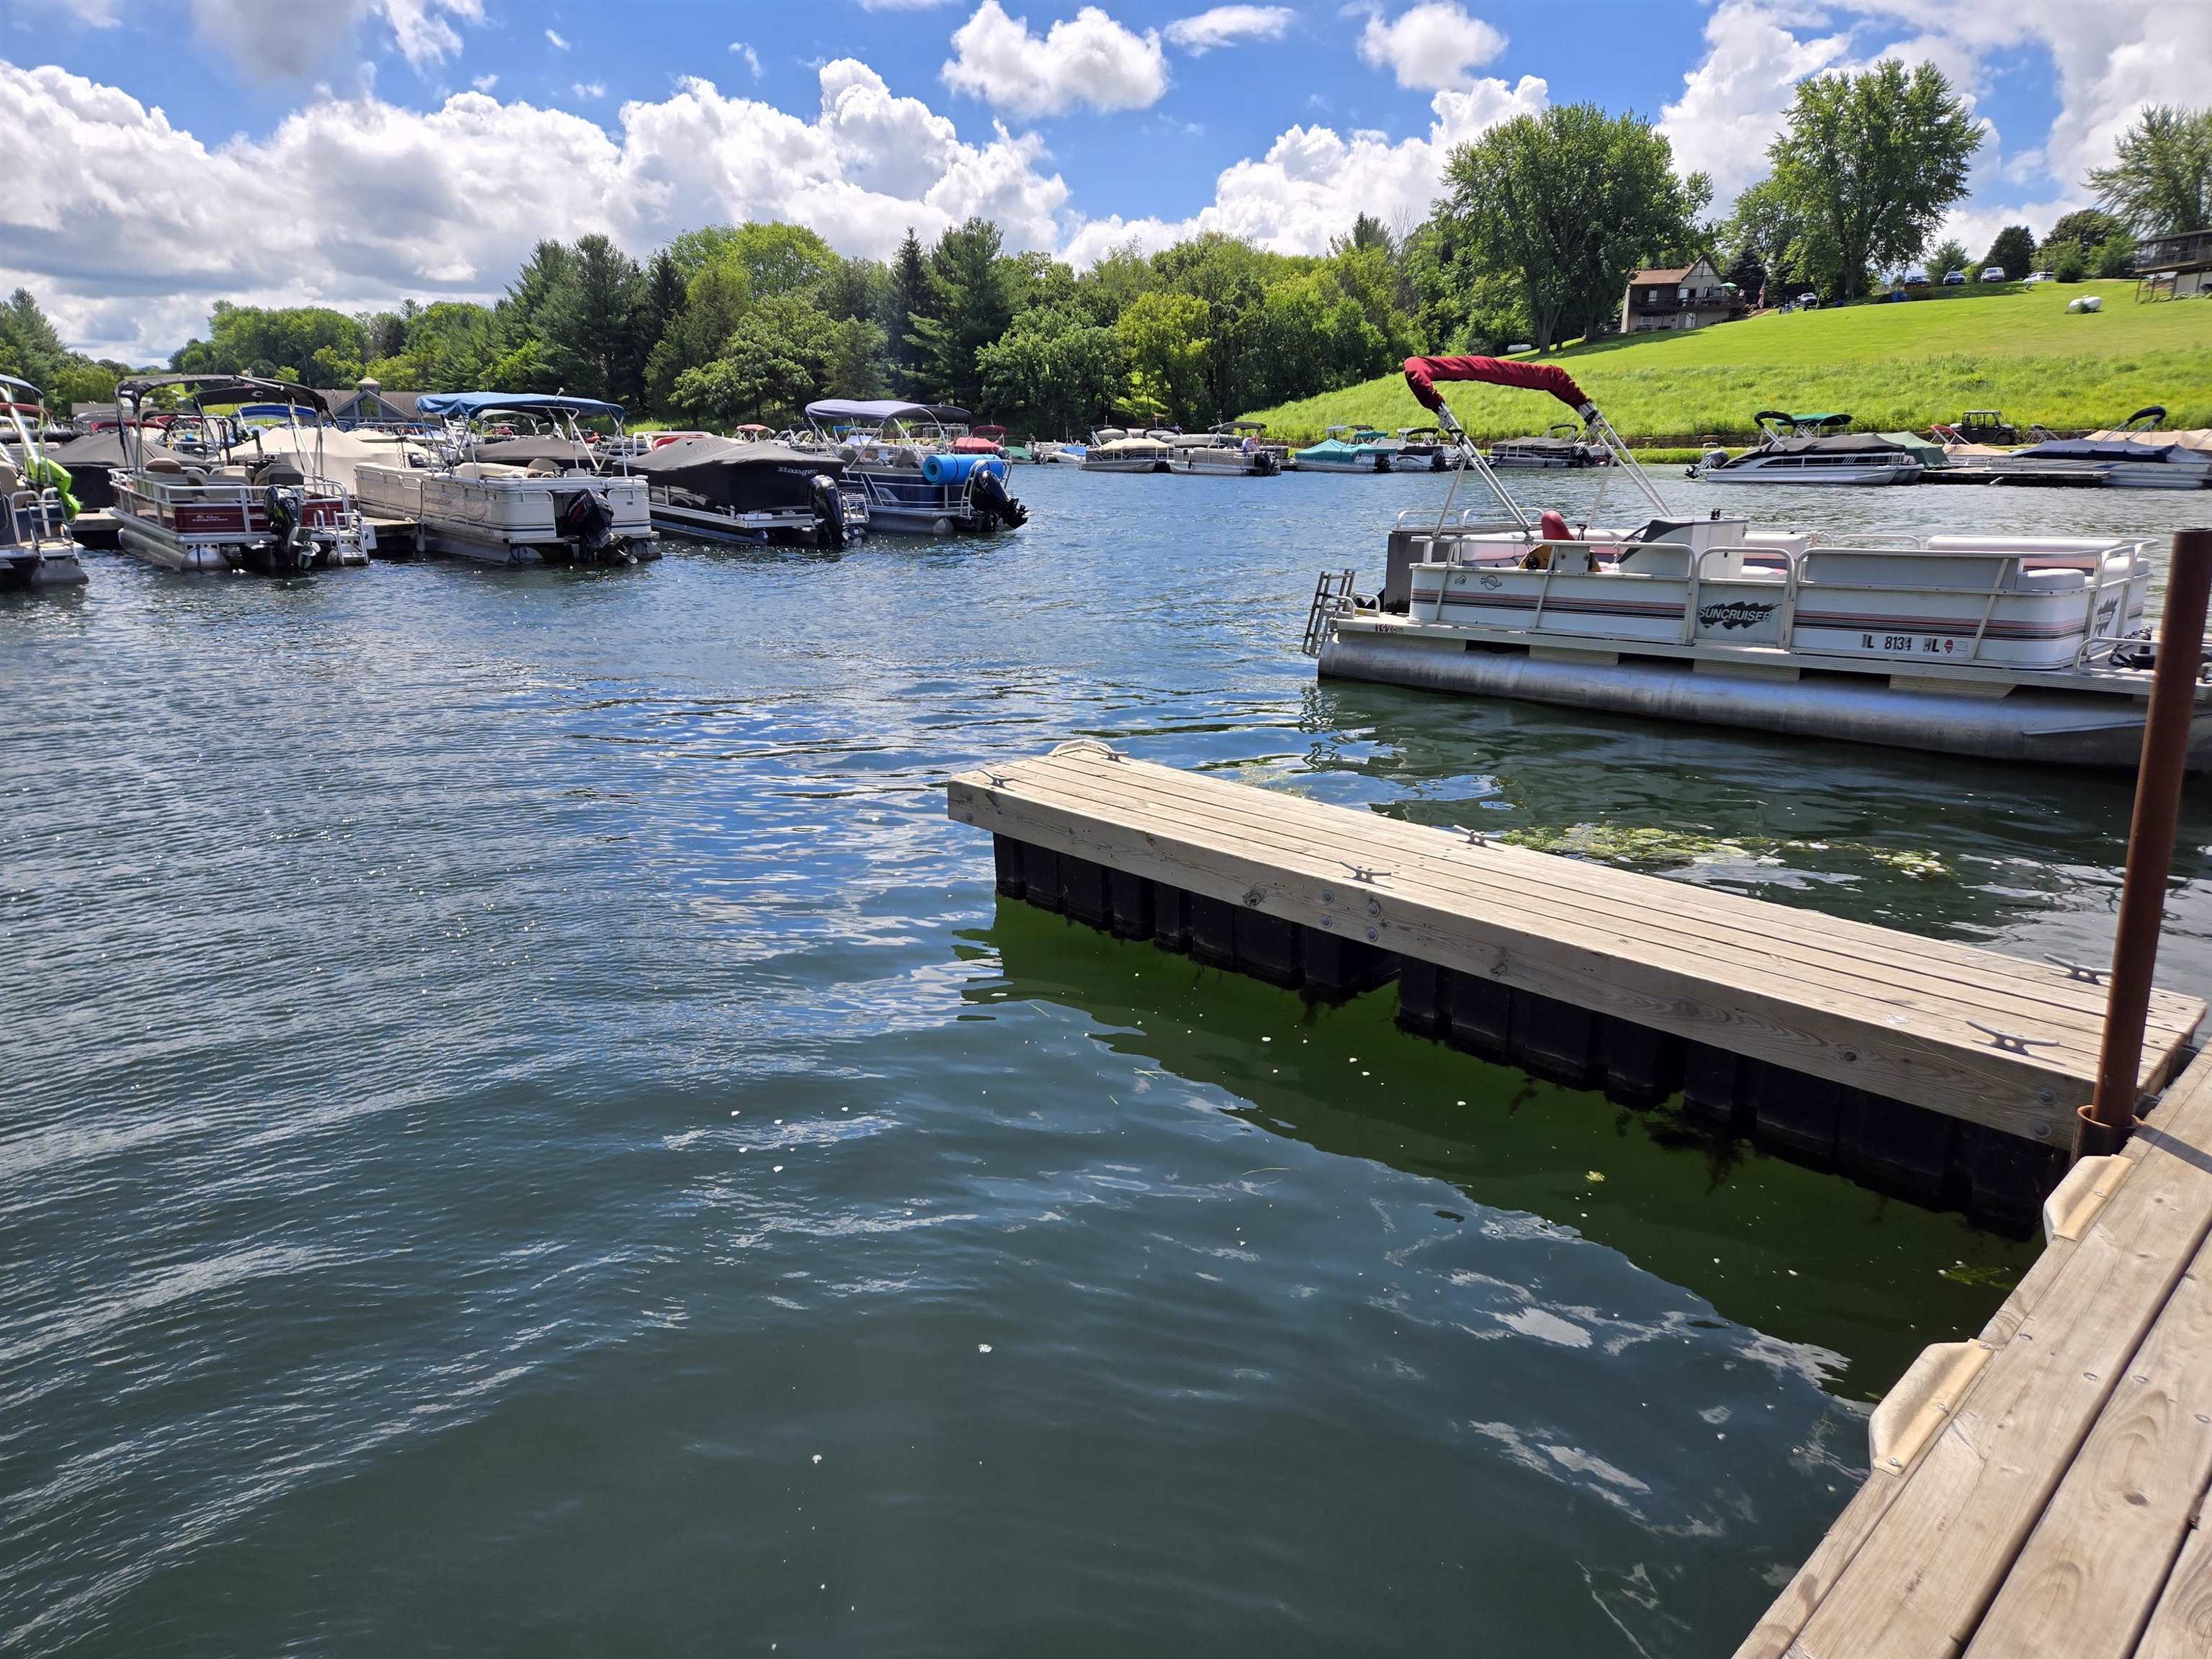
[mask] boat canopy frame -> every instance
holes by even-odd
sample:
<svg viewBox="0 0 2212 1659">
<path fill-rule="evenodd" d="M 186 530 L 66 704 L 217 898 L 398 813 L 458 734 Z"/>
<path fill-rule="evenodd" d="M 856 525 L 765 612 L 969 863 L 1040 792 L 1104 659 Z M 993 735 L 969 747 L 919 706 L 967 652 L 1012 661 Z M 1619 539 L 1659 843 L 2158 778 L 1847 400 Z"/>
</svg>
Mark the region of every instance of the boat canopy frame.
<svg viewBox="0 0 2212 1659">
<path fill-rule="evenodd" d="M 125 433 L 125 456 L 129 472 L 143 472 L 146 465 L 143 404 L 149 394 L 168 389 L 187 390 L 193 410 L 210 434 L 218 434 L 216 419 L 207 414 L 207 403 L 244 404 L 257 403 L 284 407 L 291 414 L 290 426 L 299 428 L 298 412 L 303 409 L 314 412 L 315 465 L 318 478 L 324 474 L 323 435 L 332 417 L 327 401 L 319 390 L 276 377 L 214 373 L 173 373 L 129 377 L 118 384 L 116 393 L 119 429 Z M 226 463 L 235 446 L 227 422 L 217 437 Z"/>
<path fill-rule="evenodd" d="M 1438 381 L 1465 381 L 1547 392 L 1568 406 L 1582 420 L 1585 434 L 1607 450 L 1662 516 L 1674 516 L 1673 509 L 1606 416 L 1566 370 L 1557 366 L 1474 356 L 1407 357 L 1403 365 L 1404 376 L 1417 401 L 1437 416 L 1440 425 L 1454 443 L 1458 463 L 1438 520 L 1440 526 L 1449 513 L 1466 471 L 1474 470 L 1524 532 L 1536 530 L 1465 430 L 1437 387 Z M 1605 479 L 1600 478 L 1601 502 Z"/>
</svg>

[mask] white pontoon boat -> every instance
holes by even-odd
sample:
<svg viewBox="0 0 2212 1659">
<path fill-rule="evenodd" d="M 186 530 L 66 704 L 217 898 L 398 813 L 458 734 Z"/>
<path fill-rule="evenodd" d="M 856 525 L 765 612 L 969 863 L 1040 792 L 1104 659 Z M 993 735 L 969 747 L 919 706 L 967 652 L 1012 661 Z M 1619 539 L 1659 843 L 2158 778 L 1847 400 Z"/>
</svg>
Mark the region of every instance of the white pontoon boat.
<svg viewBox="0 0 2212 1659">
<path fill-rule="evenodd" d="M 1079 462 L 1082 470 L 1097 472 L 1136 473 L 1165 473 L 1174 471 L 1175 449 L 1167 438 L 1108 426 L 1094 431 Z"/>
<path fill-rule="evenodd" d="M 1688 476 L 1711 483 L 1816 484 L 1890 484 L 1917 482 L 1923 462 L 1911 449 L 1877 434 L 1850 434 L 1849 414 L 1791 415 L 1765 410 L 1753 417 L 1764 435 L 1759 443 L 1731 459 L 1724 449 L 1710 450 L 1688 469 Z"/>
<path fill-rule="evenodd" d="M 469 392 L 423 395 L 416 403 L 420 414 L 448 421 L 441 465 L 425 468 L 385 462 L 359 464 L 354 472 L 362 507 L 377 515 L 416 523 L 424 549 L 504 566 L 541 563 L 630 563 L 659 557 L 645 480 L 629 475 L 623 456 L 615 454 L 613 474 L 603 474 L 579 417 L 599 417 L 612 422 L 620 437 L 621 406 L 564 394 Z M 549 423 L 550 431 L 531 438 L 503 439 L 488 436 L 487 425 L 501 416 L 524 416 Z"/>
<path fill-rule="evenodd" d="M 76 544 L 68 535 L 64 487 L 67 471 L 49 459 L 41 438 L 46 422 L 42 393 L 27 381 L 0 374 L 0 406 L 9 441 L 0 447 L 0 586 L 54 587 L 83 585 L 87 579 L 77 556 Z"/>
<path fill-rule="evenodd" d="M 1379 592 L 1359 593 L 1351 570 L 1323 573 L 1309 617 L 1306 646 L 1322 675 L 2019 762 L 2132 769 L 2139 754 L 2156 644 L 2142 631 L 2151 544 L 2137 538 L 1938 537 L 1830 544 L 1816 532 L 1757 529 L 1743 520 L 1676 514 L 1590 400 L 1561 368 L 1476 357 L 1409 358 L 1405 373 L 1417 397 L 1459 431 L 1436 382 L 1466 380 L 1546 391 L 1574 409 L 1656 515 L 1637 526 L 1569 526 L 1557 512 L 1531 521 L 1463 436 L 1453 483 L 1442 510 L 1400 514 Z M 2191 764 L 2212 761 L 2212 687 L 2200 687 Z M 1490 486 L 1503 514 L 1453 510 L 1468 470 Z"/>
<path fill-rule="evenodd" d="M 330 414 L 322 393 L 304 386 L 253 376 L 168 374 L 127 379 L 118 387 L 125 467 L 111 476 L 118 543 L 123 549 L 165 568 L 190 572 L 238 568 L 278 574 L 367 562 L 361 519 L 347 488 L 325 475 L 319 448 Z M 231 447 L 237 434 L 232 424 L 207 416 L 208 404 L 281 404 L 301 435 L 293 454 L 264 456 Z M 172 391 L 189 396 L 201 430 L 209 434 L 203 453 L 180 453 L 149 441 L 144 405 L 149 396 Z M 176 437 L 174 422 L 163 436 Z"/>
<path fill-rule="evenodd" d="M 1174 434 L 1166 438 L 1170 449 L 1170 470 L 1175 472 L 1201 476 L 1273 477 L 1279 471 L 1275 457 L 1261 444 L 1257 436 L 1218 428 L 1203 434 Z"/>
</svg>

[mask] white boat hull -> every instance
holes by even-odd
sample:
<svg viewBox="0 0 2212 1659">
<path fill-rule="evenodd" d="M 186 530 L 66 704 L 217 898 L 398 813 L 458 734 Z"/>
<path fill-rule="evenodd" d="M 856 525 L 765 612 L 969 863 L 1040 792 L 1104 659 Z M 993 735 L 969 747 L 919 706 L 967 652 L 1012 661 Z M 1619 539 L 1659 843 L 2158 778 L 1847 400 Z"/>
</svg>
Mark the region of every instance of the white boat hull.
<svg viewBox="0 0 2212 1659">
<path fill-rule="evenodd" d="M 586 475 L 472 477 L 417 469 L 363 465 L 356 471 L 362 507 L 377 515 L 416 523 L 425 550 L 503 566 L 555 562 L 626 562 L 659 557 L 652 526 L 647 483 L 642 477 L 595 477 Z M 605 544 L 597 550 L 587 549 L 558 528 L 559 498 L 580 490 L 597 495 L 612 514 Z"/>
<path fill-rule="evenodd" d="M 1340 629 L 1322 648 L 1321 676 L 1805 737 L 1821 738 L 2007 762 L 2124 769 L 2136 766 L 2143 738 L 2144 704 L 2132 697 L 2022 689 L 2003 696 L 1894 687 L 1879 678 L 1835 676 L 1788 681 L 1689 671 L 1687 664 L 1656 659 L 1569 661 L 1520 652 L 1470 651 L 1455 640 Z M 2212 764 L 2212 712 L 2201 704 L 2191 729 L 2189 763 L 2194 771 Z"/>
</svg>

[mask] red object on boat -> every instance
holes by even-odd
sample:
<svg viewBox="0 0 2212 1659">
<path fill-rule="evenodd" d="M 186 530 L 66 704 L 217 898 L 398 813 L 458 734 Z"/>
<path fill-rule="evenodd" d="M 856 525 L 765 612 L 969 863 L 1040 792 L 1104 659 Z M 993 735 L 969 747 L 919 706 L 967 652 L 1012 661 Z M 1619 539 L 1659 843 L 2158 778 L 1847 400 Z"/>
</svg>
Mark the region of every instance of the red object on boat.
<svg viewBox="0 0 2212 1659">
<path fill-rule="evenodd" d="M 1563 515 L 1554 509 L 1546 509 L 1540 516 L 1539 529 L 1540 536 L 1547 541 L 1561 541 L 1573 538 L 1570 528 Z"/>
<path fill-rule="evenodd" d="M 1408 386 L 1423 405 L 1432 411 L 1441 409 L 1443 399 L 1435 388 L 1436 381 L 1474 381 L 1549 392 L 1582 416 L 1595 405 L 1566 371 L 1553 366 L 1518 362 L 1474 356 L 1407 358 L 1402 368 Z"/>
<path fill-rule="evenodd" d="M 953 447 L 955 453 L 1001 455 L 1005 453 L 1000 445 L 987 438 L 966 434 L 956 440 Z"/>
</svg>

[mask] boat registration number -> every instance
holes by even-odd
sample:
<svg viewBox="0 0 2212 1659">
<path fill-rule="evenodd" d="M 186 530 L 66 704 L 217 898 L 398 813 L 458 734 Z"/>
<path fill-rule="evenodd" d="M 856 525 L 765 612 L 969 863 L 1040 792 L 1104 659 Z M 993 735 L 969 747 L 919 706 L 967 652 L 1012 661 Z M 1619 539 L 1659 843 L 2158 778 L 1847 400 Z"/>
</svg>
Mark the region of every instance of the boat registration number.
<svg viewBox="0 0 2212 1659">
<path fill-rule="evenodd" d="M 1953 636 L 1916 635 L 1906 634 L 1866 634 L 1862 636 L 1863 649 L 1938 656 L 1955 654 L 1956 641 Z"/>
</svg>

